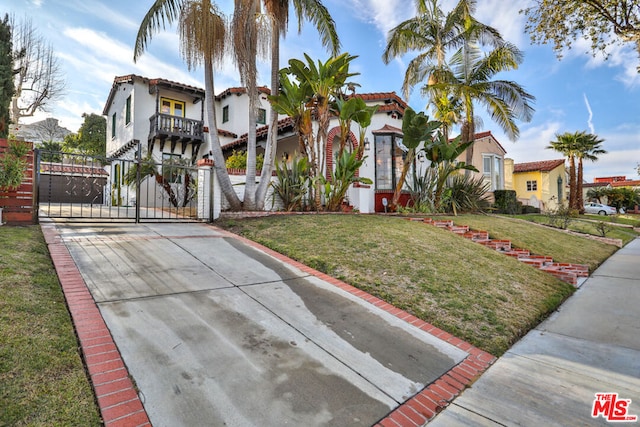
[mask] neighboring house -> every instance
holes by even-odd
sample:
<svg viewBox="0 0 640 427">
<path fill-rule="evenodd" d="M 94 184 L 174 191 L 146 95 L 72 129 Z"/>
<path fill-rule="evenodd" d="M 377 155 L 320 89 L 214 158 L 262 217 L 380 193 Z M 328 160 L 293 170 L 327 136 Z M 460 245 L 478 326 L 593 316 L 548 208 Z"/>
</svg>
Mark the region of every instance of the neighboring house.
<svg viewBox="0 0 640 427">
<path fill-rule="evenodd" d="M 508 189 L 512 189 L 516 191 L 517 198 L 523 205 L 535 207 L 543 211 L 557 208 L 566 198 L 565 189 L 567 184 L 566 179 L 565 163 L 564 159 L 540 161 L 514 164 L 512 160 L 508 159 L 505 169 L 506 169 L 507 180 L 510 184 Z"/>
<path fill-rule="evenodd" d="M 496 190 L 500 190 L 505 189 L 505 173 L 504 158 L 506 151 L 502 145 L 497 140 L 490 131 L 475 133 L 475 141 L 473 145 L 473 153 L 472 164 L 479 172 L 472 172 L 472 176 L 476 179 L 482 177 L 489 185 L 489 190 L 491 193 Z M 466 158 L 467 152 L 465 151 L 458 157 L 458 161 L 466 162 Z"/>
<path fill-rule="evenodd" d="M 91 165 L 75 164 L 67 164 L 41 161 L 39 175 L 38 190 L 39 202 L 44 204 L 53 203 L 83 203 L 95 205 L 100 205 L 106 202 L 104 193 L 108 179 L 108 173 L 103 167 Z"/>
</svg>

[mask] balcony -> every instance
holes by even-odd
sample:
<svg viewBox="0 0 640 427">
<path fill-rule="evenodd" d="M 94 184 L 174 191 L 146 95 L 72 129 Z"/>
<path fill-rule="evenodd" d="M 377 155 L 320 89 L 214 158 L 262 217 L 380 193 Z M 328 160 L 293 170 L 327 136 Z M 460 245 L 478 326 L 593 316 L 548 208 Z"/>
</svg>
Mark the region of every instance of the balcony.
<svg viewBox="0 0 640 427">
<path fill-rule="evenodd" d="M 189 142 L 203 142 L 203 121 L 184 118 L 184 117 L 168 115 L 168 114 L 157 113 L 150 118 L 150 133 L 149 138 L 152 139 L 156 138 L 162 140 L 168 139 L 172 141 L 177 141 L 185 144 Z"/>
<path fill-rule="evenodd" d="M 149 145 L 152 150 L 154 140 L 159 140 L 161 151 L 164 152 L 165 142 L 170 141 L 171 145 L 171 152 L 174 153 L 177 142 L 181 143 L 181 148 L 182 154 L 184 154 L 188 144 L 192 144 L 192 155 L 196 154 L 200 146 L 204 142 L 203 129 L 203 121 L 199 120 L 188 119 L 183 117 L 160 113 L 157 113 L 150 117 L 150 122 Z"/>
</svg>

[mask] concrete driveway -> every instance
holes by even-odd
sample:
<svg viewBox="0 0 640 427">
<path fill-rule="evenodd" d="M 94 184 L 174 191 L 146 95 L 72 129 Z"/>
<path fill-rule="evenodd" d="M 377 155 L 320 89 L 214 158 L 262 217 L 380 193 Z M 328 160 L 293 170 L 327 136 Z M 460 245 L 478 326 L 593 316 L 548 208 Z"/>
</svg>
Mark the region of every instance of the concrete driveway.
<svg viewBox="0 0 640 427">
<path fill-rule="evenodd" d="M 133 224 L 111 223 L 94 224 L 56 223 L 57 238 L 65 245 L 93 297 L 136 386 L 148 417 L 154 426 L 371 426 L 389 417 L 408 419 L 430 404 L 414 402 L 409 413 L 392 412 L 431 384 L 442 381 L 472 353 L 489 361 L 493 358 L 450 336 L 389 305 L 367 302 L 367 295 L 347 286 L 337 286 L 323 276 L 219 229 L 203 224 Z M 457 393 L 435 401 L 431 417 Z M 419 425 L 430 417 L 425 409 L 412 425 Z M 461 390 L 475 375 L 466 375 L 457 386 Z"/>
</svg>

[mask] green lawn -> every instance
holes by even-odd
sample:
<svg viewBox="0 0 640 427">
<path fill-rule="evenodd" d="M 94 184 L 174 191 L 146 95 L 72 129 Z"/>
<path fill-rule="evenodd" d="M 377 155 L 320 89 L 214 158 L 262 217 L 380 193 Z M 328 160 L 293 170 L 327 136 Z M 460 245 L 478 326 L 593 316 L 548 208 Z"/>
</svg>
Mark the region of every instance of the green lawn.
<svg viewBox="0 0 640 427">
<path fill-rule="evenodd" d="M 567 229 L 571 231 L 597 236 L 602 236 L 598 228 L 599 224 L 604 223 L 606 231 L 604 237 L 622 240 L 623 244 L 625 244 L 637 237 L 639 233 L 634 231 L 633 227 L 640 225 L 637 219 L 633 217 L 620 215 L 614 216 L 581 215 L 576 218 L 571 218 Z M 529 214 L 527 215 L 518 215 L 513 217 L 516 218 L 545 225 L 549 225 L 549 220 L 546 215 L 538 214 Z"/>
<path fill-rule="evenodd" d="M 293 215 L 237 220 L 219 220 L 216 225 L 229 229 L 317 269 L 347 282 L 407 311 L 428 322 L 497 356 L 501 355 L 517 340 L 554 310 L 574 291 L 573 287 L 531 267 L 446 231 L 418 222 L 412 222 L 398 217 L 365 215 Z M 454 218 L 456 223 L 490 231 L 492 236 L 512 240 L 516 246 L 530 249 L 535 253 L 553 256 L 557 261 L 587 264 L 593 269 L 618 249 L 613 246 L 560 232 L 523 221 L 491 216 L 460 216 Z"/>
<path fill-rule="evenodd" d="M 1 226 L 0 231 L 0 426 L 101 426 L 98 409 L 78 349 L 78 344 L 60 286 L 39 226 L 19 227 Z"/>
</svg>

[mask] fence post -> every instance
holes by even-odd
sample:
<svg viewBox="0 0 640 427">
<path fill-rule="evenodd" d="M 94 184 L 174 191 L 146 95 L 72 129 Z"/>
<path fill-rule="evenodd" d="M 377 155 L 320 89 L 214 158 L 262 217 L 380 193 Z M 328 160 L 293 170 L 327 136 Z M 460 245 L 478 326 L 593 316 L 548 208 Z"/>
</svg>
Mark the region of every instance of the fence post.
<svg viewBox="0 0 640 427">
<path fill-rule="evenodd" d="M 201 159 L 197 161 L 198 173 L 198 188 L 197 195 L 198 199 L 197 206 L 197 215 L 198 219 L 205 219 L 211 222 L 219 217 L 221 208 L 220 201 L 220 194 L 216 177 L 214 170 L 214 161 L 211 159 Z"/>
</svg>

